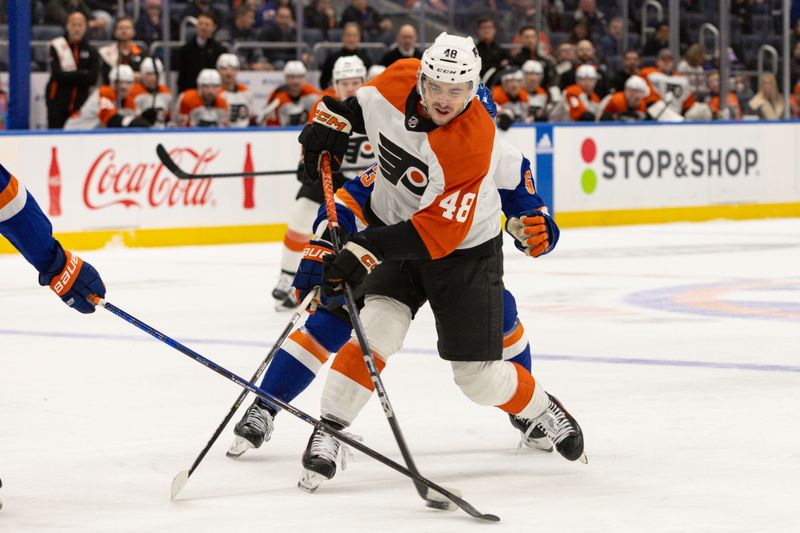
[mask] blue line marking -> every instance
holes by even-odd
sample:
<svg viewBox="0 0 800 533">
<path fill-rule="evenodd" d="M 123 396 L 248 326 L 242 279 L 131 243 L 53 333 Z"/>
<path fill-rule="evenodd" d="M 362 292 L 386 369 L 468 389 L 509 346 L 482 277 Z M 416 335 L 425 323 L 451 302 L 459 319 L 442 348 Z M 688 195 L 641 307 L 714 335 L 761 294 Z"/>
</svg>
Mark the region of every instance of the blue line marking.
<svg viewBox="0 0 800 533">
<path fill-rule="evenodd" d="M 534 354 L 532 358 L 534 365 L 536 361 L 563 361 L 596 364 L 610 364 L 640 366 L 674 367 L 737 370 L 786 373 L 800 373 L 800 365 L 786 365 L 684 360 L 676 359 L 655 359 L 546 354 Z M 70 338 L 74 339 L 109 340 L 120 340 L 138 342 L 159 342 L 153 338 L 139 335 L 92 334 L 46 331 L 0 329 L 0 335 L 27 337 Z M 246 347 L 255 347 L 269 350 L 273 344 L 257 341 L 222 339 L 194 338 L 175 339 L 187 344 L 199 344 Z M 408 353 L 437 356 L 438 352 L 432 349 L 418 348 L 403 348 L 400 353 Z"/>
</svg>

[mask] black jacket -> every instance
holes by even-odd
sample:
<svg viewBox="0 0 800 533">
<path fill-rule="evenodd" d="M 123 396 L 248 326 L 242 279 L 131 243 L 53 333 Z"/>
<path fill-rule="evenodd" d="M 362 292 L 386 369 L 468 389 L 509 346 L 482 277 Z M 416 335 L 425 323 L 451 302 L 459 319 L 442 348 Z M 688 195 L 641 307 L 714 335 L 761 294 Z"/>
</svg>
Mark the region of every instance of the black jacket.
<svg viewBox="0 0 800 533">
<path fill-rule="evenodd" d="M 79 43 L 71 46 L 76 61 L 77 71 L 64 72 L 55 49 L 50 45 L 50 69 L 51 75 L 46 88 L 46 101 L 50 112 L 66 113 L 66 118 L 72 113 L 80 109 L 88 97 L 92 88 L 98 80 L 101 60 L 95 47 L 84 40 Z"/>
<path fill-rule="evenodd" d="M 196 88 L 196 79 L 201 70 L 205 68 L 215 68 L 218 57 L 227 51 L 225 47 L 213 38 L 209 39 L 203 47 L 199 46 L 196 37 L 189 41 L 182 47 L 178 50 L 178 68 L 179 72 L 178 81 L 178 92 L 182 92 L 190 88 Z"/>
<path fill-rule="evenodd" d="M 420 59 L 422 54 L 420 50 L 415 47 L 412 56 L 406 56 L 401 53 L 397 45 L 393 45 L 389 51 L 385 53 L 380 62 L 381 65 L 388 67 L 393 63 L 398 60 L 407 58 L 412 57 Z"/>
</svg>

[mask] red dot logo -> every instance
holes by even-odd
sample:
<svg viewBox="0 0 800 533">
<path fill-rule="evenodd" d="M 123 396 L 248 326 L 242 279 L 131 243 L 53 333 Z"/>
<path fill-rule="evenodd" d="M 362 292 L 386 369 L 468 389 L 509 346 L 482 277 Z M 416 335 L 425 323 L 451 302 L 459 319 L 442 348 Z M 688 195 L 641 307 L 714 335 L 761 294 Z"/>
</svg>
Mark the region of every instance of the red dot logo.
<svg viewBox="0 0 800 533">
<path fill-rule="evenodd" d="M 585 163 L 591 163 L 595 158 L 597 153 L 597 149 L 596 144 L 592 138 L 588 138 L 583 141 L 581 148 L 581 155 Z"/>
</svg>

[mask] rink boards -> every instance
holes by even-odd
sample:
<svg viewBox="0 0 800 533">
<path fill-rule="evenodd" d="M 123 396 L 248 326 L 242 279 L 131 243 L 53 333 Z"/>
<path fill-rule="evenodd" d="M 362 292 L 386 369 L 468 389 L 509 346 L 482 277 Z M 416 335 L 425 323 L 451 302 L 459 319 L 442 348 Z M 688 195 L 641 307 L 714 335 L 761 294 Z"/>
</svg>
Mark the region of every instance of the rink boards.
<svg viewBox="0 0 800 533">
<path fill-rule="evenodd" d="M 233 172 L 245 169 L 248 151 L 253 170 L 295 170 L 299 155 L 298 128 L 272 129 L 137 132 L 41 133 L 3 134 L 0 138 L 0 161 L 33 192 L 66 247 L 89 250 L 115 244 L 130 246 L 157 246 L 281 240 L 298 183 L 293 174 L 250 179 L 179 181 L 162 166 L 155 155 L 156 144 L 163 143 L 184 170 L 195 172 Z M 800 146 L 800 125 L 792 122 L 766 123 L 659 125 L 535 125 L 498 133 L 532 158 L 539 191 L 554 210 L 559 224 L 564 227 L 783 216 L 800 216 L 800 170 L 797 156 Z M 10 251 L 10 246 L 2 240 L 0 252 Z"/>
</svg>

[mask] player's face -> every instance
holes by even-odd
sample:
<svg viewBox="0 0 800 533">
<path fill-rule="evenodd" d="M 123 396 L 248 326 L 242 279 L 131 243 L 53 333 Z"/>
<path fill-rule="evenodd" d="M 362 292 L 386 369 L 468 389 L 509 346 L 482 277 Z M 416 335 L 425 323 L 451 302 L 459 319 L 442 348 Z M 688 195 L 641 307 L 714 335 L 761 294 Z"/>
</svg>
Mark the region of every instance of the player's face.
<svg viewBox="0 0 800 533">
<path fill-rule="evenodd" d="M 586 77 L 584 78 L 579 78 L 576 83 L 587 93 L 591 94 L 594 90 L 597 80 L 593 78 Z"/>
<path fill-rule="evenodd" d="M 157 74 L 154 72 L 143 73 L 141 79 L 142 83 L 145 87 L 149 89 L 153 89 L 157 86 L 158 78 Z"/>
<path fill-rule="evenodd" d="M 503 87 L 505 91 L 509 96 L 514 97 L 518 96 L 520 92 L 521 86 L 520 80 L 516 79 L 507 79 L 503 81 Z"/>
<path fill-rule="evenodd" d="M 337 96 L 340 100 L 344 100 L 353 96 L 355 96 L 356 92 L 363 84 L 363 78 L 349 78 L 336 81 L 336 90 Z"/>
<path fill-rule="evenodd" d="M 115 31 L 114 35 L 117 40 L 125 42 L 131 40 L 134 36 L 134 28 L 132 23 L 127 20 L 119 22 Z"/>
<path fill-rule="evenodd" d="M 224 85 L 229 86 L 235 84 L 238 71 L 234 68 L 230 67 L 224 67 L 219 69 L 218 69 L 221 78 Z"/>
<path fill-rule="evenodd" d="M 423 82 L 423 89 L 422 102 L 431 118 L 439 126 L 445 125 L 455 118 L 463 109 L 466 100 L 471 94 L 469 83 L 465 82 L 459 83 L 448 83 L 436 81 L 426 78 Z"/>
<path fill-rule="evenodd" d="M 129 93 L 133 83 L 127 82 L 118 82 L 118 91 L 120 99 L 125 99 Z"/>
<path fill-rule="evenodd" d="M 75 42 L 80 41 L 86 33 L 87 29 L 87 24 L 86 19 L 80 12 L 70 14 L 66 23 L 66 29 L 69 41 Z"/>
<path fill-rule="evenodd" d="M 201 98 L 206 105 L 212 105 L 216 98 L 216 94 L 219 86 L 211 85 L 200 85 L 198 88 L 198 92 Z"/>
<path fill-rule="evenodd" d="M 294 94 L 298 94 L 300 91 L 304 82 L 305 77 L 298 75 L 287 75 L 285 79 L 286 79 L 286 83 L 290 93 Z"/>
<path fill-rule="evenodd" d="M 640 90 L 624 88 L 624 94 L 627 102 L 630 108 L 637 108 L 641 102 L 644 97 L 644 93 Z"/>
<path fill-rule="evenodd" d="M 540 85 L 541 81 L 541 77 L 537 72 L 524 73 L 526 87 L 530 90 L 534 89 Z"/>
</svg>

